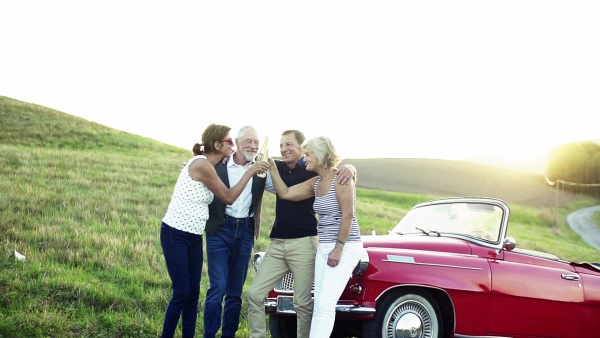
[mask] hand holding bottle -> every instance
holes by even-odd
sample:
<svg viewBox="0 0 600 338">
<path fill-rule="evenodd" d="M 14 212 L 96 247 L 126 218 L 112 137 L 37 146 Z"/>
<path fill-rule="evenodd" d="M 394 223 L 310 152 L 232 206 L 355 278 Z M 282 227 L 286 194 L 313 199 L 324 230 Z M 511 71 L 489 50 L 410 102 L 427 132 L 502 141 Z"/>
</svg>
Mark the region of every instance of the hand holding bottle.
<svg viewBox="0 0 600 338">
<path fill-rule="evenodd" d="M 249 170 L 251 171 L 258 176 L 262 175 L 261 174 L 266 176 L 266 171 L 269 170 L 269 166 L 268 162 L 264 161 L 257 161 L 253 163 Z"/>
<path fill-rule="evenodd" d="M 268 149 L 267 145 L 268 141 L 268 137 L 265 137 L 264 143 L 263 143 L 261 148 L 258 154 L 257 153 L 256 161 L 264 161 L 268 163 Z M 265 178 L 267 174 L 266 172 L 268 169 L 268 165 L 266 170 L 257 174 L 258 177 Z"/>
</svg>

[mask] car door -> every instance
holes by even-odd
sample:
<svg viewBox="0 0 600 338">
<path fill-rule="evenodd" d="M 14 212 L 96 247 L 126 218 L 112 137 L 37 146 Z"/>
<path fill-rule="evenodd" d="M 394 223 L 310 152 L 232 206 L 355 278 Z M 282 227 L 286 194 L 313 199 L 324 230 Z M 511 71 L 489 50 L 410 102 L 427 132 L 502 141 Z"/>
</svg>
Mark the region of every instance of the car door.
<svg viewBox="0 0 600 338">
<path fill-rule="evenodd" d="M 580 277 L 571 266 L 563 262 L 515 252 L 501 251 L 501 259 L 491 261 L 492 283 L 492 289 L 490 302 L 489 333 L 501 335 L 523 335 L 537 337 L 582 337 L 582 316 L 584 296 Z"/>
</svg>

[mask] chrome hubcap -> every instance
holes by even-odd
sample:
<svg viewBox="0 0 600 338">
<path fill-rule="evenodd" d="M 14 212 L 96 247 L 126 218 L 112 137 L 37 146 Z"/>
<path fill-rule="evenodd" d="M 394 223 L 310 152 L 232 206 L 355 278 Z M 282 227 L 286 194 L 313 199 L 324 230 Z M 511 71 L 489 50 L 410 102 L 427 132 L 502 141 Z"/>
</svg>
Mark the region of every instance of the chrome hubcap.
<svg viewBox="0 0 600 338">
<path fill-rule="evenodd" d="M 386 329 L 386 337 L 393 338 L 432 338 L 432 333 L 431 316 L 423 305 L 414 301 L 408 301 L 400 304 L 394 309 L 387 322 Z"/>
</svg>

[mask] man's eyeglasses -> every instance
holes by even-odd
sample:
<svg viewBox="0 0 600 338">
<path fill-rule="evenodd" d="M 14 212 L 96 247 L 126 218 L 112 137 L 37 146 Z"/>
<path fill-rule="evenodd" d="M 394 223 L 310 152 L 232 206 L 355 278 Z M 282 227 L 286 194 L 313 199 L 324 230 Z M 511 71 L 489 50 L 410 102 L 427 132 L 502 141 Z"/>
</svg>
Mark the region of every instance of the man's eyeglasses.
<svg viewBox="0 0 600 338">
<path fill-rule="evenodd" d="M 232 138 L 223 138 L 223 139 L 219 141 L 221 142 L 227 142 L 231 145 L 233 145 L 233 141 Z"/>
</svg>

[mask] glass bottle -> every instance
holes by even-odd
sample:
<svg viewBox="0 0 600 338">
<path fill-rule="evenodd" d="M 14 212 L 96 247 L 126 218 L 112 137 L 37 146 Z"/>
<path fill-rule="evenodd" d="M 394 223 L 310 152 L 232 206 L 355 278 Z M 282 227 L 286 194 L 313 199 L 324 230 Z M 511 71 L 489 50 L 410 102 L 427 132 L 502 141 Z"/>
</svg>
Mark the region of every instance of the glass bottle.
<svg viewBox="0 0 600 338">
<path fill-rule="evenodd" d="M 267 148 L 268 141 L 268 137 L 265 137 L 265 138 L 260 150 L 257 155 L 256 158 L 257 161 L 268 161 L 268 146 Z M 258 177 L 265 178 L 267 174 L 266 172 L 262 172 L 257 174 Z"/>
</svg>

